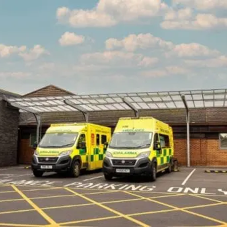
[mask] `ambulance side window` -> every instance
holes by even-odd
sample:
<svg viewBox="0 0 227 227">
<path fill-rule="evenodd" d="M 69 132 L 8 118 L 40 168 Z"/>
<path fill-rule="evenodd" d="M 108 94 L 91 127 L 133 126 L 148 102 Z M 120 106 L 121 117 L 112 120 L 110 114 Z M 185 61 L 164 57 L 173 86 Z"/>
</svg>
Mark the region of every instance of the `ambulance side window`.
<svg viewBox="0 0 227 227">
<path fill-rule="evenodd" d="M 99 145 L 100 143 L 100 135 L 98 134 L 96 134 L 96 145 Z"/>
<path fill-rule="evenodd" d="M 102 135 L 101 138 L 101 142 L 103 145 L 106 141 L 107 143 L 107 136 L 106 135 Z"/>
<path fill-rule="evenodd" d="M 85 134 L 81 134 L 78 140 L 77 148 L 80 149 L 82 149 L 86 147 L 86 139 Z"/>
<path fill-rule="evenodd" d="M 169 140 L 169 136 L 161 134 L 160 135 L 160 139 L 161 147 L 164 148 L 169 148 L 170 146 Z"/>
<path fill-rule="evenodd" d="M 153 149 L 156 150 L 156 144 L 159 140 L 158 135 L 159 134 L 155 133 L 154 138 Z"/>
</svg>

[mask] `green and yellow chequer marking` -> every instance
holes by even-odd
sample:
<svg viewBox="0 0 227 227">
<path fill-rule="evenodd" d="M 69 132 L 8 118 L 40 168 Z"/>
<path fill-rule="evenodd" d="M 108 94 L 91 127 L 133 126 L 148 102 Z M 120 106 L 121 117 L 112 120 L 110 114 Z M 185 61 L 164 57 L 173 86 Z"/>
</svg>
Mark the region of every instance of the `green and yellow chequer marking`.
<svg viewBox="0 0 227 227">
<path fill-rule="evenodd" d="M 84 149 L 82 149 L 80 150 L 80 154 L 82 158 L 83 161 L 87 160 L 85 161 L 87 162 L 94 162 L 96 160 L 102 161 L 104 158 L 104 154 L 106 153 L 106 149 L 103 150 L 103 153 L 100 153 L 101 150 L 98 148 L 94 148 L 93 150 L 93 154 L 89 155 L 88 155 Z M 95 157 L 98 156 L 98 159 Z"/>
<path fill-rule="evenodd" d="M 160 162 L 161 166 L 162 164 L 169 163 L 170 159 L 170 158 L 172 155 L 172 149 L 170 148 L 165 148 L 167 149 L 162 149 L 162 153 L 161 154 L 157 153 L 156 156 L 159 164 Z"/>
</svg>

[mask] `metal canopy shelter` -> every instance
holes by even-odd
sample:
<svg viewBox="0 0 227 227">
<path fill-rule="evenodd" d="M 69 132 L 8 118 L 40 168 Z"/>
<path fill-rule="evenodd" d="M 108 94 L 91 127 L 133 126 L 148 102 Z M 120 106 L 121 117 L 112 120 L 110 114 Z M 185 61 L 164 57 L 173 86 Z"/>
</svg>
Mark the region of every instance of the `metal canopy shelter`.
<svg viewBox="0 0 227 227">
<path fill-rule="evenodd" d="M 195 90 L 177 91 L 155 92 L 125 93 L 98 94 L 66 96 L 25 98 L 13 98 L 5 99 L 9 104 L 18 108 L 23 112 L 26 111 L 38 115 L 45 112 L 56 112 L 79 111 L 83 113 L 86 121 L 88 121 L 88 113 L 96 111 L 133 110 L 136 116 L 139 117 L 138 110 L 177 109 L 186 109 L 187 135 L 187 166 L 190 166 L 190 133 L 189 128 L 190 120 L 189 111 L 190 109 L 209 108 L 219 108 L 227 107 L 227 89 L 213 89 L 211 90 Z M 40 119 L 37 119 L 37 129 L 40 124 Z"/>
</svg>

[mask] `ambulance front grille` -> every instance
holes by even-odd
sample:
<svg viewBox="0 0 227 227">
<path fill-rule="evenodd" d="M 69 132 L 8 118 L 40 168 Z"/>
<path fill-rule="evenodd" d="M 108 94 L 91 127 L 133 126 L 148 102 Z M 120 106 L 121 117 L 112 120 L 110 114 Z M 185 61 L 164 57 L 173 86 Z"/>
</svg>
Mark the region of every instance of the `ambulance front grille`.
<svg viewBox="0 0 227 227">
<path fill-rule="evenodd" d="M 58 157 L 38 157 L 38 161 L 41 163 L 56 163 L 58 159 Z"/>
<path fill-rule="evenodd" d="M 135 159 L 112 159 L 113 166 L 114 165 L 123 166 L 127 165 L 125 166 L 129 166 L 130 165 L 131 166 L 135 165 L 136 161 Z"/>
</svg>

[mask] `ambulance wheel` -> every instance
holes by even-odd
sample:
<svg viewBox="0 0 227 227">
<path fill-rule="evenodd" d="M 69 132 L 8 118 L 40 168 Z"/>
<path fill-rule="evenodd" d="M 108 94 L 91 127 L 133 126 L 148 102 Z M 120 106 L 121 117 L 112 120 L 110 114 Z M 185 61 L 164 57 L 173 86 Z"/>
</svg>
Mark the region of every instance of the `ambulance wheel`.
<svg viewBox="0 0 227 227">
<path fill-rule="evenodd" d="M 171 159 L 170 162 L 168 164 L 168 168 L 166 170 L 167 173 L 171 173 L 172 171 L 173 165 L 173 161 Z"/>
<path fill-rule="evenodd" d="M 112 180 L 113 176 L 110 174 L 105 173 L 104 175 L 105 179 L 105 180 L 109 181 Z"/>
<path fill-rule="evenodd" d="M 36 177 L 42 177 L 42 176 L 44 172 L 35 170 L 33 170 L 33 175 Z"/>
<path fill-rule="evenodd" d="M 151 181 L 156 181 L 157 175 L 157 170 L 156 163 L 152 163 L 151 170 L 151 178 L 150 176 Z"/>
<path fill-rule="evenodd" d="M 71 170 L 71 174 L 72 176 L 77 178 L 78 177 L 80 176 L 80 165 L 79 161 L 75 160 L 72 165 Z"/>
</svg>

